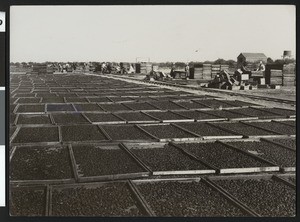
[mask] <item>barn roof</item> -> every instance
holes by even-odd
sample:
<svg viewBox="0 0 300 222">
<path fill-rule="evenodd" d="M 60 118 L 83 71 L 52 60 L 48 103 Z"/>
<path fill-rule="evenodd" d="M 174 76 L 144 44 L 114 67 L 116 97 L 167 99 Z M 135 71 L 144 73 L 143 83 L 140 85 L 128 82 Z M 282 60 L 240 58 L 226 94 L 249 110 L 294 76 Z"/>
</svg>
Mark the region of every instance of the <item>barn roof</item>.
<svg viewBox="0 0 300 222">
<path fill-rule="evenodd" d="M 267 56 L 263 53 L 242 53 L 238 56 L 242 55 L 246 58 L 267 58 Z"/>
</svg>

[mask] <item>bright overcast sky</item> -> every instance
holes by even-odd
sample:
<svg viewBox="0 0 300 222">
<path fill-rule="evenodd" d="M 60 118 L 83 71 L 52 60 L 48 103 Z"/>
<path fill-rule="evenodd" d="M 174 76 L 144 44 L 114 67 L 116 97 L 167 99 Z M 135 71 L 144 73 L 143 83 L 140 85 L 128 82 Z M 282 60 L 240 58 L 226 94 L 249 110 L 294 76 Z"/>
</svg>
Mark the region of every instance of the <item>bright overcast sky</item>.
<svg viewBox="0 0 300 222">
<path fill-rule="evenodd" d="M 279 59 L 285 50 L 291 50 L 293 55 L 295 55 L 296 44 L 295 7 L 282 5 L 274 6 L 267 5 L 251 6 L 218 6 L 213 6 L 15 6 L 11 7 L 10 34 L 10 48 L 11 62 L 71 61 L 123 61 L 134 62 L 137 57 L 150 58 L 152 62 L 179 61 L 197 61 L 214 60 L 221 58 L 235 60 L 240 52 L 261 52 L 274 59 Z"/>
</svg>

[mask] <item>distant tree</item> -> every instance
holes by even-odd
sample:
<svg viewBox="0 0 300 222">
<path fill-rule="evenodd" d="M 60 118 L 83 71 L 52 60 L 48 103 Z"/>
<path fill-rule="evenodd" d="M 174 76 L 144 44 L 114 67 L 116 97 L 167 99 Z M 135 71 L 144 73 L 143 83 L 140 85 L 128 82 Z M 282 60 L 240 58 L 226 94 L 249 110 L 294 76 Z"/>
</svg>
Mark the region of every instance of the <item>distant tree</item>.
<svg viewBox="0 0 300 222">
<path fill-rule="evenodd" d="M 200 67 L 204 64 L 201 62 L 190 62 L 189 65 L 191 67 Z"/>
<path fill-rule="evenodd" d="M 294 63 L 297 61 L 294 59 L 286 59 L 284 60 L 285 64 Z"/>
<path fill-rule="evenodd" d="M 267 59 L 267 63 L 274 63 L 273 59 L 269 57 Z"/>
<path fill-rule="evenodd" d="M 283 59 L 278 59 L 273 62 L 276 64 L 284 64 L 285 63 Z"/>
<path fill-rule="evenodd" d="M 232 60 L 227 60 L 226 63 L 230 66 L 228 67 L 232 68 L 236 67 L 237 63 L 236 61 Z"/>
<path fill-rule="evenodd" d="M 165 65 L 165 67 L 170 67 L 171 68 L 173 64 L 172 62 L 166 62 Z"/>
<path fill-rule="evenodd" d="M 227 64 L 225 60 L 220 58 L 216 60 L 215 59 L 214 64 Z"/>
<path fill-rule="evenodd" d="M 178 68 L 183 68 L 187 65 L 183 62 L 175 62 L 175 67 Z"/>
</svg>

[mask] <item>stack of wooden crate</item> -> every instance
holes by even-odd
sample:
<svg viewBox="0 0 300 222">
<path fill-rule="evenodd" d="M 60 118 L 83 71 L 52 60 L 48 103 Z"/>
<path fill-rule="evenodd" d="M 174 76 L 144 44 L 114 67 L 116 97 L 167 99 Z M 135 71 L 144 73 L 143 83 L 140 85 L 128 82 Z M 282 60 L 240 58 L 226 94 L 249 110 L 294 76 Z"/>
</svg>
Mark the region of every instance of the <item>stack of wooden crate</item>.
<svg viewBox="0 0 300 222">
<path fill-rule="evenodd" d="M 295 86 L 296 84 L 296 77 L 295 64 L 288 64 L 283 66 L 283 86 Z"/>
<path fill-rule="evenodd" d="M 280 70 L 282 72 L 283 68 L 283 65 L 281 64 L 266 64 L 265 75 L 265 83 L 269 85 L 272 84 L 274 84 L 273 81 L 274 83 L 274 76 L 276 80 L 276 74 L 277 76 L 277 81 L 280 81 L 278 80 L 278 76 L 279 74 L 280 76 Z M 274 74 L 273 77 L 271 72 L 271 71 L 272 69 Z M 278 70 L 279 72 L 278 72 L 275 74 L 276 71 L 273 71 L 276 70 Z M 271 79 L 272 79 L 273 78 L 273 80 L 271 84 Z M 281 72 L 281 77 L 282 78 L 282 77 L 282 73 Z M 281 79 L 281 82 L 282 84 L 282 80 L 283 79 Z"/>
<path fill-rule="evenodd" d="M 220 73 L 220 65 L 218 64 L 216 65 L 212 65 L 211 68 L 211 78 L 214 79 L 216 75 Z"/>
<path fill-rule="evenodd" d="M 220 66 L 220 70 L 227 70 L 228 72 L 229 68 L 229 65 L 227 65 L 221 64 Z"/>
<path fill-rule="evenodd" d="M 141 64 L 139 63 L 135 63 L 135 72 L 137 73 L 141 73 Z"/>
<path fill-rule="evenodd" d="M 270 72 L 270 85 L 283 85 L 283 71 L 281 70 L 271 69 Z"/>
<path fill-rule="evenodd" d="M 142 62 L 144 63 L 140 63 L 140 73 L 146 74 L 151 72 L 150 71 L 152 70 L 152 64 L 147 62 Z"/>
<path fill-rule="evenodd" d="M 203 67 L 194 67 L 194 79 L 203 79 Z"/>
<path fill-rule="evenodd" d="M 203 79 L 206 80 L 211 80 L 212 78 L 212 68 L 211 64 L 203 64 Z"/>
</svg>

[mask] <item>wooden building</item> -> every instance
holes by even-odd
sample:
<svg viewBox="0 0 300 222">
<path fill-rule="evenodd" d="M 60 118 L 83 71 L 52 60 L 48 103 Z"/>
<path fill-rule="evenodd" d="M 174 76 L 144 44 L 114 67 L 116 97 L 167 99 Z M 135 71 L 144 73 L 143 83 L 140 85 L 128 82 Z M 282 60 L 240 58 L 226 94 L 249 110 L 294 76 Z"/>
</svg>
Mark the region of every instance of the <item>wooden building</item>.
<svg viewBox="0 0 300 222">
<path fill-rule="evenodd" d="M 267 58 L 264 53 L 240 53 L 238 57 L 237 58 L 237 67 L 239 67 L 245 62 L 249 65 L 254 64 L 258 64 L 262 60 L 265 65 L 267 62 Z"/>
</svg>

